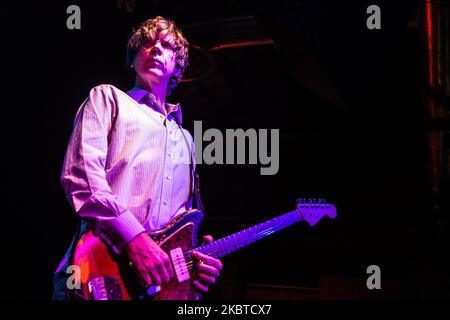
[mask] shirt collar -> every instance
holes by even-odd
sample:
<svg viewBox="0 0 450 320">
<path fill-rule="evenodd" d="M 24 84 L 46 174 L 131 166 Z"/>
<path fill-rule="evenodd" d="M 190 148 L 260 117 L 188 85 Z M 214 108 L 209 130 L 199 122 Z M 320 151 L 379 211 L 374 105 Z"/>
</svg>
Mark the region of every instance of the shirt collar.
<svg viewBox="0 0 450 320">
<path fill-rule="evenodd" d="M 137 102 L 139 103 L 143 102 L 150 107 L 155 108 L 154 106 L 150 105 L 149 101 L 152 101 L 151 96 L 153 96 L 154 97 L 152 93 L 142 88 L 135 86 L 130 90 L 126 93 Z M 182 115 L 181 108 L 179 103 L 176 104 L 166 103 L 166 106 L 168 113 L 174 117 L 177 123 L 181 125 L 182 121 Z"/>
</svg>

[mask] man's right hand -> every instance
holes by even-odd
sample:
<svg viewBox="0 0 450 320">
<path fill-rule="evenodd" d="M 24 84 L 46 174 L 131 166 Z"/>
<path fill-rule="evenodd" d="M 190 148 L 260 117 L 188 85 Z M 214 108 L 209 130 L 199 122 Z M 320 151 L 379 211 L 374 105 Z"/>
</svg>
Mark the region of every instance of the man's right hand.
<svg viewBox="0 0 450 320">
<path fill-rule="evenodd" d="M 168 282 L 173 275 L 173 271 L 169 256 L 152 240 L 146 232 L 140 234 L 128 243 L 126 250 L 129 258 L 133 264 L 142 280 L 148 285 L 160 285 Z"/>
</svg>

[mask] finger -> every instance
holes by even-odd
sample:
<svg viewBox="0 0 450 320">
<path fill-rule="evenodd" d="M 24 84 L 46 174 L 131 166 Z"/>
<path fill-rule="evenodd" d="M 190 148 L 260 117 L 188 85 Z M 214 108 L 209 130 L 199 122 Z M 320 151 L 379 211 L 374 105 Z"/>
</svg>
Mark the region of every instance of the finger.
<svg viewBox="0 0 450 320">
<path fill-rule="evenodd" d="M 169 278 L 172 278 L 174 274 L 174 273 L 171 262 L 169 259 L 165 264 L 165 266 L 169 276 Z"/>
<path fill-rule="evenodd" d="M 219 260 L 196 251 L 192 251 L 192 255 L 199 260 L 201 260 L 205 262 L 205 263 L 214 267 L 218 270 L 222 270 L 223 266 L 220 260 Z"/>
<path fill-rule="evenodd" d="M 206 243 L 212 243 L 213 241 L 213 237 L 210 235 L 207 235 L 203 236 L 203 241 Z"/>
<path fill-rule="evenodd" d="M 160 278 L 163 284 L 164 283 L 168 283 L 170 279 L 169 274 L 165 266 L 164 265 L 160 265 L 157 269 L 158 269 L 158 271 Z"/>
<path fill-rule="evenodd" d="M 161 278 L 157 271 L 158 270 L 155 270 L 150 273 L 150 274 L 152 281 L 153 285 L 161 285 Z"/>
<path fill-rule="evenodd" d="M 204 263 L 197 263 L 196 265 L 197 269 L 200 273 L 204 273 L 211 276 L 218 277 L 220 272 L 219 271 L 219 270 L 212 266 L 208 265 Z"/>
<path fill-rule="evenodd" d="M 168 256 L 163 256 L 156 264 L 156 268 L 160 278 L 163 283 L 165 283 L 169 282 L 171 277 L 169 269 L 170 267 L 170 260 Z"/>
<path fill-rule="evenodd" d="M 208 286 L 201 283 L 197 280 L 193 280 L 193 284 L 194 288 L 195 288 L 200 291 L 205 293 L 208 292 Z"/>
<path fill-rule="evenodd" d="M 139 272 L 140 276 L 142 280 L 146 285 L 151 286 L 152 284 L 152 280 L 150 276 L 146 271 L 145 269 L 144 272 Z"/>
<path fill-rule="evenodd" d="M 197 275 L 199 279 L 203 283 L 207 285 L 214 284 L 216 283 L 216 278 L 212 276 L 208 275 L 204 273 L 200 273 L 200 271 Z"/>
</svg>

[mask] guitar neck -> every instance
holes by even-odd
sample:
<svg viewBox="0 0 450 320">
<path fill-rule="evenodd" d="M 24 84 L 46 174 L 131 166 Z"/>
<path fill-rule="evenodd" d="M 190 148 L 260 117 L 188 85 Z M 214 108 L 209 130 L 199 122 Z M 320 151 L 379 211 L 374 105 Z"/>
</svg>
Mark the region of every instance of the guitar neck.
<svg viewBox="0 0 450 320">
<path fill-rule="evenodd" d="M 275 218 L 235 233 L 195 249 L 197 251 L 216 258 L 220 258 L 250 244 L 266 237 L 291 225 L 301 220 L 296 209 L 290 212 Z"/>
</svg>

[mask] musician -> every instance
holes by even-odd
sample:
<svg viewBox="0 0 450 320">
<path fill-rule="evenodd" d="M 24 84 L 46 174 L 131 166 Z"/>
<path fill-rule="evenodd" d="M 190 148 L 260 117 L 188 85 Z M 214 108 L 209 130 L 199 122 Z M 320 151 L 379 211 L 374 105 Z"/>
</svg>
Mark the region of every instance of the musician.
<svg viewBox="0 0 450 320">
<path fill-rule="evenodd" d="M 188 43 L 182 33 L 172 21 L 159 16 L 143 23 L 130 37 L 127 47 L 127 63 L 135 75 L 135 87 L 126 93 L 111 85 L 101 85 L 93 88 L 78 111 L 62 168 L 61 183 L 72 207 L 83 223 L 110 246 L 116 254 L 125 253 L 136 269 L 142 281 L 149 286 L 164 285 L 174 274 L 169 257 L 150 237 L 146 231 L 158 230 L 169 224 L 173 219 L 192 207 L 194 183 L 192 164 L 194 145 L 192 136 L 181 127 L 182 120 L 180 105 L 167 103 L 166 98 L 176 86 L 182 77 L 188 60 Z M 214 284 L 222 268 L 222 261 L 195 251 L 193 255 L 197 260 L 197 269 L 192 283 L 197 292 L 207 292 L 210 285 Z M 64 299 L 66 295 L 66 269 L 70 261 L 71 247 L 55 273 L 54 299 Z M 204 236 L 204 241 L 212 242 L 212 236 Z"/>
</svg>

